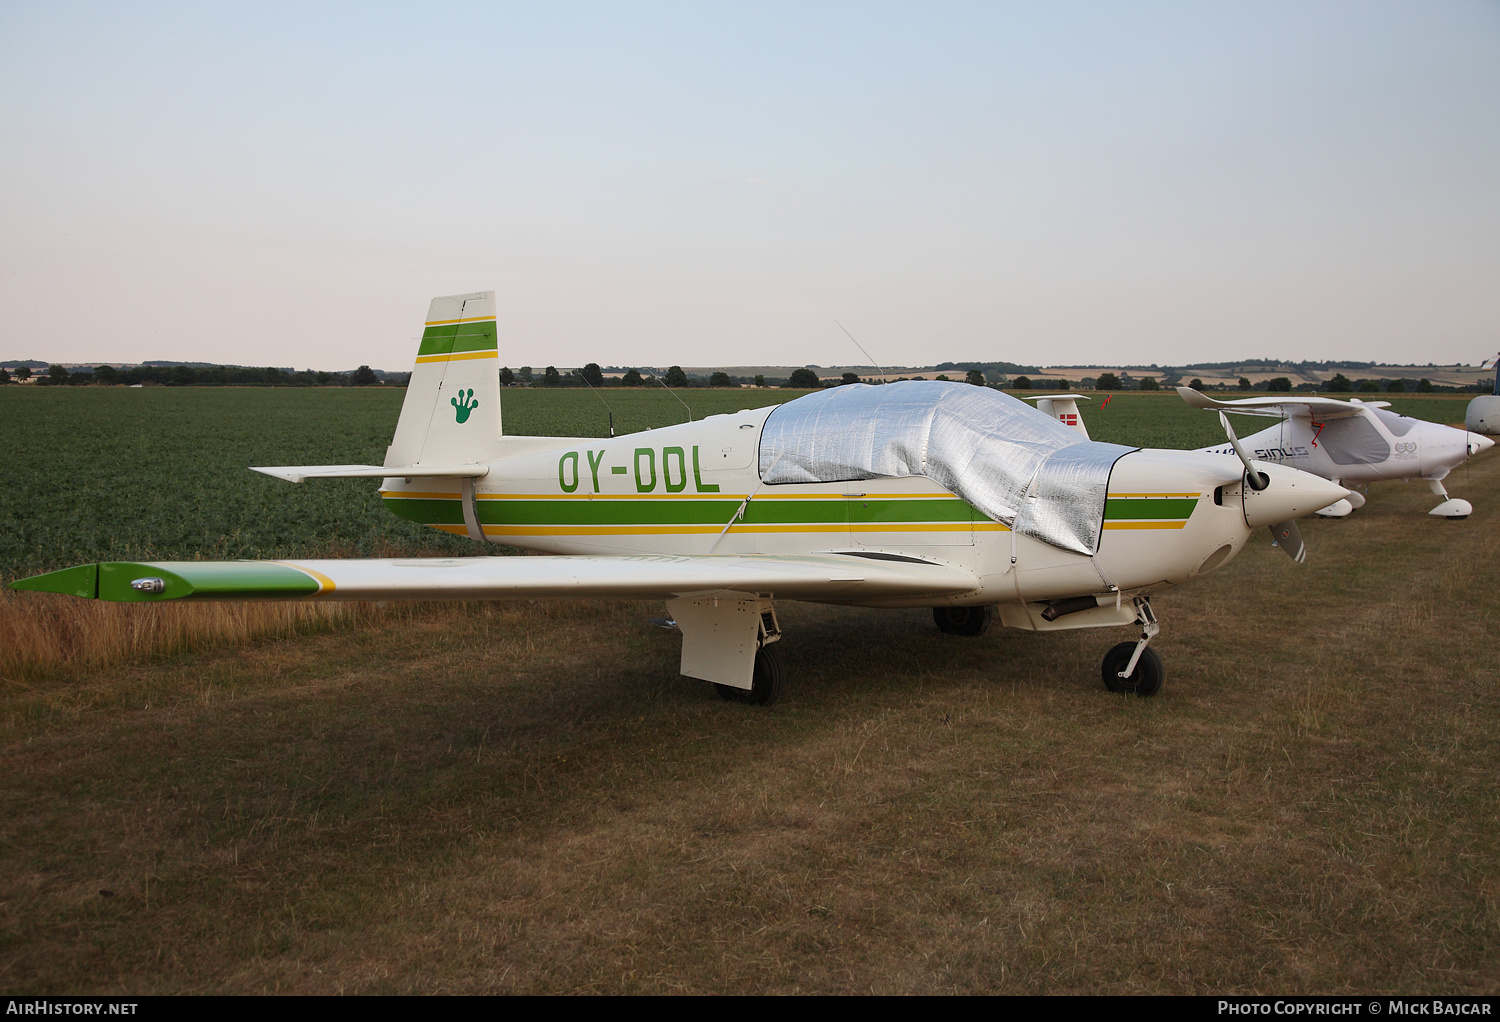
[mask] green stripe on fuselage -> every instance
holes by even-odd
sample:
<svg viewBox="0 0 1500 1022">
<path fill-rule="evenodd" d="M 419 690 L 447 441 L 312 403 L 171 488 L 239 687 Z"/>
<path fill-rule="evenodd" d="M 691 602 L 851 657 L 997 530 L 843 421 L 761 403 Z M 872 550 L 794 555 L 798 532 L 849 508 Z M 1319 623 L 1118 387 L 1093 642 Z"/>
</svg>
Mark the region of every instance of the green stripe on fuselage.
<svg viewBox="0 0 1500 1022">
<path fill-rule="evenodd" d="M 1197 504 L 1196 498 L 1111 498 L 1106 500 L 1105 520 L 1185 520 L 1190 517 Z"/>
<path fill-rule="evenodd" d="M 704 497 L 700 499 L 600 498 L 576 497 L 553 499 L 476 500 L 476 513 L 482 525 L 636 526 L 725 525 L 740 507 L 741 499 Z M 760 498 L 749 501 L 742 522 L 747 525 L 924 523 L 962 523 L 985 519 L 961 498 L 914 499 L 847 498 L 809 499 Z M 384 498 L 388 509 L 399 516 L 426 525 L 463 525 L 462 503 L 456 498 L 405 498 L 390 496 Z"/>
<path fill-rule="evenodd" d="M 736 498 L 665 499 L 580 496 L 554 499 L 477 500 L 475 510 L 482 525 L 620 526 L 725 525 L 741 504 Z M 750 501 L 741 520 L 745 525 L 939 523 L 986 522 L 985 516 L 959 498 L 893 499 L 851 497 L 782 499 L 762 497 Z M 1105 519 L 1116 521 L 1147 520 L 1183 521 L 1191 517 L 1198 501 L 1193 498 L 1111 498 L 1106 501 Z M 402 518 L 428 525 L 463 525 L 462 505 L 458 499 L 404 498 L 392 496 L 384 498 L 388 509 Z"/>
<path fill-rule="evenodd" d="M 497 334 L 495 320 L 429 326 L 425 327 L 417 357 L 423 356 L 478 351 L 497 350 Z"/>
</svg>

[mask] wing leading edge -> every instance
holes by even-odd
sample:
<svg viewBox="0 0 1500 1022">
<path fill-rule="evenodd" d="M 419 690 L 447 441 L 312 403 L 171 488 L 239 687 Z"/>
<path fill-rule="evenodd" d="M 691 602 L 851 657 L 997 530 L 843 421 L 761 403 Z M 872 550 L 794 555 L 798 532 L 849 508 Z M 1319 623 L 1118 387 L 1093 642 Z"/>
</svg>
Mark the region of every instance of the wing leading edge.
<svg viewBox="0 0 1500 1022">
<path fill-rule="evenodd" d="M 1389 407 L 1389 402 L 1380 401 L 1366 402 L 1355 400 L 1347 401 L 1324 397 L 1279 395 L 1275 397 L 1260 397 L 1227 401 L 1219 401 L 1191 388 L 1178 386 L 1177 391 L 1186 403 L 1195 408 L 1219 410 L 1236 413 L 1272 417 L 1315 417 L 1324 420 L 1355 416 L 1370 408 Z"/>
<path fill-rule="evenodd" d="M 496 600 L 574 597 L 666 599 L 723 592 L 771 593 L 779 598 L 860 602 L 901 597 L 962 595 L 977 588 L 976 577 L 959 568 L 925 561 L 873 559 L 856 555 L 831 554 L 807 557 L 745 556 L 655 556 L 621 557 L 568 556 L 198 562 L 107 562 L 78 566 L 13 582 L 12 587 L 124 602 L 148 602 L 177 599 L 352 600 Z"/>
</svg>

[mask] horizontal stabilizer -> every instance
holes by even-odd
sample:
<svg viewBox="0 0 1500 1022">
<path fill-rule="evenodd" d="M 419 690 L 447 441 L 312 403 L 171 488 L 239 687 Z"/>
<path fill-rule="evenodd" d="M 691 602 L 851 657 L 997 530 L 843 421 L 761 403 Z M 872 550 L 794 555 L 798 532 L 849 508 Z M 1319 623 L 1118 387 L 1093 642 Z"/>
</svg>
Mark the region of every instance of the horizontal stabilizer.
<svg viewBox="0 0 1500 1022">
<path fill-rule="evenodd" d="M 251 467 L 251 470 L 299 484 L 305 479 L 324 478 L 481 478 L 488 474 L 489 466 L 481 464 L 434 464 L 428 465 L 375 466 L 365 465 L 340 465 Z"/>
<path fill-rule="evenodd" d="M 111 562 L 73 567 L 11 583 L 16 588 L 127 602 L 144 602 L 175 599 L 492 600 L 574 597 L 670 598 L 737 591 L 797 599 L 866 600 L 916 596 L 958 596 L 975 590 L 978 581 L 967 571 L 931 562 L 878 560 L 854 555 L 800 556 L 570 556 L 190 562 Z"/>
</svg>

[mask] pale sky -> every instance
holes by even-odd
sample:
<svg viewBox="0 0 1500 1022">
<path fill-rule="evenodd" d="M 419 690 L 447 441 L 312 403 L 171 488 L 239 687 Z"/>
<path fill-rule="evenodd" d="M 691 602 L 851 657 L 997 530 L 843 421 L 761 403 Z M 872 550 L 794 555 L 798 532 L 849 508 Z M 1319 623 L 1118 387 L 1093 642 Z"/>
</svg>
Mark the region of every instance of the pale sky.
<svg viewBox="0 0 1500 1022">
<path fill-rule="evenodd" d="M 1475 363 L 1500 348 L 1500 7 L 1495 0 L 1164 2 L 659 3 L 373 4 L 38 3 L 0 0 L 0 357 L 74 361 L 170 359 L 319 368 L 408 368 L 431 296 L 496 289 L 502 361 L 512 366 L 863 363 L 836 320 L 886 365 L 989 359 L 1035 364 L 1177 363 L 1242 358 Z"/>
</svg>

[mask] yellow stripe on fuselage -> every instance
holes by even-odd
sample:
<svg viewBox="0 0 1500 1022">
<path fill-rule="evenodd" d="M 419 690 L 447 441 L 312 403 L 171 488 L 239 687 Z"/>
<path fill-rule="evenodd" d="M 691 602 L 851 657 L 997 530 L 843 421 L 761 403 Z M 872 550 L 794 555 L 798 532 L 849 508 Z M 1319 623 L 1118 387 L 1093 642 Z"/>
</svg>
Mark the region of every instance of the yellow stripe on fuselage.
<svg viewBox="0 0 1500 1022">
<path fill-rule="evenodd" d="M 1159 499 L 1200 499 L 1205 495 L 1197 492 L 1187 493 L 1121 493 L 1111 492 L 1107 494 L 1107 498 L 1112 499 L 1150 498 Z"/>
</svg>

